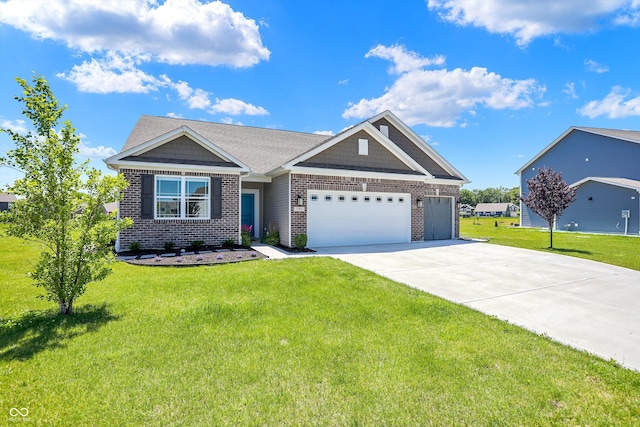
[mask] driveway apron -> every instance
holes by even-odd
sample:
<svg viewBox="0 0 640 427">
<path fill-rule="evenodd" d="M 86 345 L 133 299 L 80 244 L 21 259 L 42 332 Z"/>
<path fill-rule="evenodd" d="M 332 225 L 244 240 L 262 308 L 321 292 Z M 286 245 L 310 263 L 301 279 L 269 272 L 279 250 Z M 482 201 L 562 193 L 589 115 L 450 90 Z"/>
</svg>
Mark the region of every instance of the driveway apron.
<svg viewBox="0 0 640 427">
<path fill-rule="evenodd" d="M 317 253 L 335 257 L 388 278 L 507 321 L 571 346 L 617 362 L 628 368 L 640 370 L 640 272 L 597 262 L 561 255 L 476 242 L 453 240 L 407 244 L 320 248 Z"/>
</svg>

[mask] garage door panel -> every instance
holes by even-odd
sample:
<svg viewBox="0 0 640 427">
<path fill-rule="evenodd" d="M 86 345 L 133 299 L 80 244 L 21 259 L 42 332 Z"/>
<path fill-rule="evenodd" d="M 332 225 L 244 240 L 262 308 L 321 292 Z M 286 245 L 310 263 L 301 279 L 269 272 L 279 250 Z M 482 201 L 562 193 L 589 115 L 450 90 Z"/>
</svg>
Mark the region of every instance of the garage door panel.
<svg viewBox="0 0 640 427">
<path fill-rule="evenodd" d="M 411 216 L 410 195 L 401 193 L 345 192 L 321 191 L 309 191 L 307 199 L 308 204 L 307 223 L 308 245 L 316 247 L 365 244 L 410 242 L 411 236 Z"/>
</svg>

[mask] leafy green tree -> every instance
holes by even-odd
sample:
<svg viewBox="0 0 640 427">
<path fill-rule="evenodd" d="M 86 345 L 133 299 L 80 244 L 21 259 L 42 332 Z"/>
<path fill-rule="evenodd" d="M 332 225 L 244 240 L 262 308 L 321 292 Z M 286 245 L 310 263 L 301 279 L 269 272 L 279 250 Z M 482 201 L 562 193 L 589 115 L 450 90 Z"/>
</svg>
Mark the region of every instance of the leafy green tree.
<svg viewBox="0 0 640 427">
<path fill-rule="evenodd" d="M 551 168 L 539 168 L 536 176 L 527 180 L 527 184 L 529 192 L 522 200 L 532 211 L 547 221 L 550 233 L 550 243 L 549 248 L 553 248 L 553 224 L 555 219 L 561 216 L 564 211 L 575 199 L 577 187 L 569 187 L 563 179 L 561 174 L 552 170 Z"/>
<path fill-rule="evenodd" d="M 70 122 L 66 120 L 58 132 L 55 128 L 67 106 L 61 106 L 50 89 L 48 82 L 41 75 L 33 75 L 33 87 L 24 79 L 16 78 L 23 91 L 22 95 L 14 98 L 24 104 L 23 114 L 33 122 L 35 133 L 29 132 L 23 135 L 8 129 L 0 129 L 8 134 L 16 145 L 1 161 L 24 172 L 24 176 L 9 187 L 10 191 L 18 196 L 18 202 L 14 203 L 10 215 L 5 217 L 8 223 L 8 234 L 40 242 L 43 248 L 39 261 L 31 275 L 36 285 L 46 289 L 48 299 L 58 303 L 60 314 L 72 314 L 75 299 L 83 294 L 88 283 L 104 279 L 111 272 L 110 263 L 115 259 L 111 246 L 118 232 L 131 224 L 131 219 L 118 219 L 105 213 L 104 204 L 119 200 L 127 184 L 123 176 L 102 175 L 98 170 L 88 167 L 87 162 L 78 165 L 75 160 L 80 140 Z"/>
<path fill-rule="evenodd" d="M 518 187 L 514 187 L 510 189 L 503 195 L 503 202 L 512 203 L 516 205 L 518 205 L 520 200 L 520 188 Z"/>
<path fill-rule="evenodd" d="M 467 189 L 462 189 L 460 190 L 459 199 L 460 203 L 469 205 L 474 206 L 477 204 L 475 200 L 475 193 Z"/>
</svg>

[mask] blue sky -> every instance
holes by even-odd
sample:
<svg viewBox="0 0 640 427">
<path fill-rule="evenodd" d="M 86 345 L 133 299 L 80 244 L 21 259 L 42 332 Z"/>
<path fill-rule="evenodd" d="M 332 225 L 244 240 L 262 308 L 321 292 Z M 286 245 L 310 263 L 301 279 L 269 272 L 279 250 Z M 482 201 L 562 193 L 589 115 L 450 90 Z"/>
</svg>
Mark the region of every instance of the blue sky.
<svg viewBox="0 0 640 427">
<path fill-rule="evenodd" d="M 12 98 L 20 92 L 15 76 L 30 79 L 34 71 L 46 77 L 58 99 L 70 107 L 63 118 L 70 120 L 82 137 L 80 160 L 89 159 L 92 165 L 106 170 L 101 159 L 118 152 L 141 114 L 148 114 L 308 132 L 333 134 L 387 109 L 392 111 L 473 182 L 464 188 L 513 187 L 519 184 L 514 172 L 572 125 L 640 130 L 640 0 L 539 0 L 535 2 L 510 0 L 277 0 L 208 2 L 192 0 L 151 1 L 147 0 L 60 0 L 34 1 L 0 0 L 0 127 L 27 131 L 31 126 L 21 114 L 22 106 Z M 0 187 L 12 182 L 21 173 L 0 166 Z M 13 145 L 5 133 L 0 136 L 0 156 Z"/>
</svg>

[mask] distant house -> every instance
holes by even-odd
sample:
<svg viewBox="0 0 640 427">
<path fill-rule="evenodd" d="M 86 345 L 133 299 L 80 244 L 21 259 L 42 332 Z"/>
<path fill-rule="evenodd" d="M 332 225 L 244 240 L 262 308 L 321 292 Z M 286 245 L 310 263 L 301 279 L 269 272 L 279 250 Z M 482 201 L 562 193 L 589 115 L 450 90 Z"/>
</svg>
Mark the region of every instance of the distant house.
<svg viewBox="0 0 640 427">
<path fill-rule="evenodd" d="M 118 202 L 110 202 L 112 203 L 107 203 L 103 205 L 104 213 L 106 214 L 110 214 L 118 210 Z"/>
<path fill-rule="evenodd" d="M 14 194 L 4 193 L 0 193 L 0 212 L 4 211 L 8 211 L 13 203 L 17 200 L 16 196 Z"/>
<path fill-rule="evenodd" d="M 520 176 L 521 192 L 523 196 L 528 192 L 526 181 L 536 175 L 538 168 L 550 167 L 555 171 L 560 172 L 567 183 L 578 188 L 575 202 L 566 209 L 561 218 L 556 219 L 555 228 L 581 231 L 626 234 L 638 234 L 640 230 L 640 131 L 635 131 L 580 127 L 571 127 L 545 148 L 516 172 Z M 545 221 L 521 203 L 521 226 L 530 227 L 543 227 L 548 226 Z"/>
<path fill-rule="evenodd" d="M 463 217 L 467 217 L 472 216 L 474 211 L 474 207 L 470 205 L 466 204 L 461 204 L 460 207 L 459 211 L 459 215 Z"/>
<path fill-rule="evenodd" d="M 510 217 L 516 217 L 519 209 L 518 206 L 512 203 L 478 203 L 475 209 L 475 214 L 478 216 L 490 216 L 495 217 L 499 216 Z"/>
</svg>

